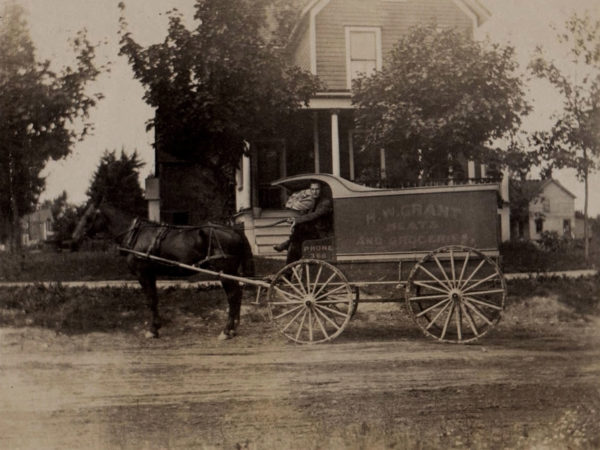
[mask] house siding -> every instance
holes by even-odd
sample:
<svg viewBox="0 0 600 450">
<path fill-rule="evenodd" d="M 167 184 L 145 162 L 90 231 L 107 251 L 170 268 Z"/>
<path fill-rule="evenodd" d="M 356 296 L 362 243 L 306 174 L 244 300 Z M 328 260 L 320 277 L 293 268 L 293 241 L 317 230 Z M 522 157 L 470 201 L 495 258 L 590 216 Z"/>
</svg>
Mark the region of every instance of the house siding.
<svg viewBox="0 0 600 450">
<path fill-rule="evenodd" d="M 571 229 L 575 230 L 575 217 L 574 198 L 558 185 L 554 183 L 548 183 L 536 199 L 530 202 L 529 208 L 530 214 L 529 222 L 530 238 L 535 240 L 540 238 L 541 234 L 536 232 L 535 219 L 539 216 L 543 216 L 543 231 L 553 231 L 563 236 L 563 224 L 564 220 L 569 220 L 571 225 Z"/>
<path fill-rule="evenodd" d="M 434 23 L 442 27 L 451 27 L 465 30 L 472 34 L 473 20 L 451 0 L 409 0 L 402 2 L 379 0 L 331 0 L 316 18 L 316 42 L 317 74 L 326 85 L 328 90 L 347 90 L 346 63 L 346 48 L 344 26 L 377 27 L 381 28 L 383 61 L 385 66 L 386 56 L 402 36 L 415 24 L 423 24 Z"/>
<path fill-rule="evenodd" d="M 45 208 L 26 215 L 21 221 L 22 231 L 22 243 L 25 245 L 32 245 L 51 238 L 54 234 L 52 220 L 52 214 L 49 208 Z"/>
</svg>

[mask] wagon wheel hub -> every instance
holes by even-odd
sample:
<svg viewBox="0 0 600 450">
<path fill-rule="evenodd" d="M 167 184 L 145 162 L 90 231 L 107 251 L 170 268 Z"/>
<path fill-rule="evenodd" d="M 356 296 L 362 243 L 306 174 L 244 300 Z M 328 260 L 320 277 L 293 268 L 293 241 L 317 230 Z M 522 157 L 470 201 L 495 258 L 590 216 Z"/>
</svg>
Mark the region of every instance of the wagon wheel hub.
<svg viewBox="0 0 600 450">
<path fill-rule="evenodd" d="M 316 299 L 315 299 L 314 295 L 310 294 L 308 295 L 306 295 L 304 299 L 304 304 L 305 302 L 306 307 L 310 307 L 316 303 Z"/>
<path fill-rule="evenodd" d="M 460 302 L 462 299 L 463 295 L 462 291 L 461 291 L 457 289 L 452 289 L 450 292 L 450 298 L 456 303 Z"/>
</svg>

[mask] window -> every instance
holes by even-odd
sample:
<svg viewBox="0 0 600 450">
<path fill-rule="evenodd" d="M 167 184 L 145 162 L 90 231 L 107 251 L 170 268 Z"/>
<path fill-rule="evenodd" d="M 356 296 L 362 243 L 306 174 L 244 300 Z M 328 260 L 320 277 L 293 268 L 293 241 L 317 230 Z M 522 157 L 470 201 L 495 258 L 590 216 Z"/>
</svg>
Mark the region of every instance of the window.
<svg viewBox="0 0 600 450">
<path fill-rule="evenodd" d="M 349 90 L 351 87 L 352 80 L 356 78 L 361 74 L 370 75 L 376 70 L 381 70 L 381 37 L 379 28 L 355 27 L 346 27 L 346 47 L 347 69 L 347 83 Z"/>
<path fill-rule="evenodd" d="M 563 219 L 563 234 L 566 236 L 570 237 L 571 235 L 571 221 L 568 219 Z"/>
<path fill-rule="evenodd" d="M 550 203 L 549 199 L 545 198 L 543 198 L 542 201 L 543 207 L 543 211 L 547 213 L 548 212 L 550 212 Z"/>
<path fill-rule="evenodd" d="M 539 218 L 535 219 L 535 225 L 536 233 L 538 233 L 538 234 L 543 232 L 543 225 L 544 221 L 543 218 Z"/>
</svg>

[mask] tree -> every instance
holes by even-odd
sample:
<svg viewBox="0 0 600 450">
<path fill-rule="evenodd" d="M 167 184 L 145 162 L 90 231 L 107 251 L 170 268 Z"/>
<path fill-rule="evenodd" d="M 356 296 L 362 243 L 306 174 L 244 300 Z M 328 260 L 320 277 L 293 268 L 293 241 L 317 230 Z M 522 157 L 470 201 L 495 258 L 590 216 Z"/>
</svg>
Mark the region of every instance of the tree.
<svg viewBox="0 0 600 450">
<path fill-rule="evenodd" d="M 86 194 L 92 202 L 99 203 L 102 199 L 109 202 L 120 209 L 139 216 L 145 216 L 146 206 L 139 180 L 139 169 L 145 164 L 139 160 L 139 155 L 135 152 L 129 156 L 122 150 L 118 158 L 115 150 L 111 152 L 105 151 L 98 165 Z"/>
<path fill-rule="evenodd" d="M 413 27 L 394 47 L 381 70 L 368 77 L 362 77 L 353 82 L 353 102 L 357 108 L 355 117 L 358 128 L 366 130 L 364 151 L 377 152 L 384 148 L 390 160 L 399 162 L 396 177 L 404 180 L 422 178 L 446 178 L 450 167 L 458 169 L 460 160 L 465 158 L 487 162 L 490 158 L 507 164 L 498 148 L 492 148 L 492 141 L 516 134 L 521 124 L 521 118 L 531 110 L 525 99 L 522 80 L 515 74 L 518 65 L 513 58 L 515 49 L 494 44 L 486 45 L 474 41 L 464 33 L 451 29 L 439 30 L 432 25 Z"/>
<path fill-rule="evenodd" d="M 306 6 L 306 1 L 300 0 L 270 0 L 267 6 L 267 16 L 270 20 L 271 24 L 270 29 L 271 35 L 269 37 L 275 45 L 283 47 L 287 44 L 294 29 L 297 24 L 304 6 Z"/>
<path fill-rule="evenodd" d="M 54 233 L 53 239 L 59 248 L 64 241 L 69 241 L 86 205 L 78 206 L 68 202 L 66 190 L 59 195 L 51 200 L 47 200 L 42 203 L 41 208 L 50 207 L 52 218 L 52 226 Z"/>
<path fill-rule="evenodd" d="M 568 70 L 562 69 L 559 64 L 546 58 L 542 49 L 538 48 L 536 56 L 530 65 L 532 72 L 539 77 L 548 80 L 563 96 L 563 110 L 554 116 L 554 123 L 549 131 L 539 131 L 532 134 L 531 141 L 538 151 L 543 164 L 543 170 L 548 172 L 555 168 L 568 168 L 575 169 L 577 176 L 584 184 L 584 245 L 586 261 L 589 265 L 588 207 L 589 191 L 588 181 L 590 173 L 597 170 L 600 153 L 600 21 L 592 21 L 589 15 L 580 16 L 576 14 L 566 21 L 564 30 L 558 33 L 558 41 L 566 47 L 570 57 Z"/>
<path fill-rule="evenodd" d="M 144 48 L 136 42 L 128 31 L 125 19 L 121 18 L 121 53 L 128 58 L 135 76 L 145 87 L 144 101 L 156 109 L 155 117 L 149 121 L 148 128 L 155 128 L 156 149 L 170 153 L 178 158 L 199 163 L 210 172 L 214 183 L 208 189 L 215 197 L 224 193 L 223 187 L 232 184 L 236 168 L 247 147 L 245 143 L 275 132 L 281 122 L 308 100 L 318 87 L 317 81 L 308 73 L 287 65 L 284 57 L 268 37 L 265 9 L 272 0 L 195 0 L 195 28 L 187 30 L 177 12 L 170 13 L 168 32 L 163 42 Z"/>
<path fill-rule="evenodd" d="M 88 41 L 83 31 L 71 41 L 77 57 L 76 67 L 66 67 L 58 74 L 51 70 L 49 61 L 37 62 L 34 46 L 30 38 L 22 8 L 9 2 L 0 13 L 0 216 L 9 230 L 11 245 L 14 249 L 20 246 L 19 225 L 20 218 L 33 210 L 44 187 L 44 179 L 39 175 L 49 159 L 57 160 L 68 155 L 74 143 L 89 132 L 91 125 L 87 120 L 89 111 L 101 97 L 101 94 L 89 95 L 83 90 L 87 83 L 95 79 L 100 70 L 94 64 L 94 48 Z M 76 121 L 80 124 L 76 127 L 71 124 Z"/>
</svg>

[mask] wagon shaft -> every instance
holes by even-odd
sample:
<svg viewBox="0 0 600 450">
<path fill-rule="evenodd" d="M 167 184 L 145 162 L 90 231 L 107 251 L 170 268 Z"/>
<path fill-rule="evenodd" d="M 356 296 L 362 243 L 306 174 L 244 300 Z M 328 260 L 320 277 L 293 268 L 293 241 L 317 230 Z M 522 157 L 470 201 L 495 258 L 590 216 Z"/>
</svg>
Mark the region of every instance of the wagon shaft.
<svg viewBox="0 0 600 450">
<path fill-rule="evenodd" d="M 145 253 L 125 248 L 119 247 L 118 250 L 130 253 L 141 258 L 148 259 L 159 263 L 177 267 L 195 272 L 217 277 L 217 278 L 230 280 L 258 287 L 268 288 L 270 284 L 264 281 L 241 277 L 211 270 L 191 265 Z"/>
</svg>

